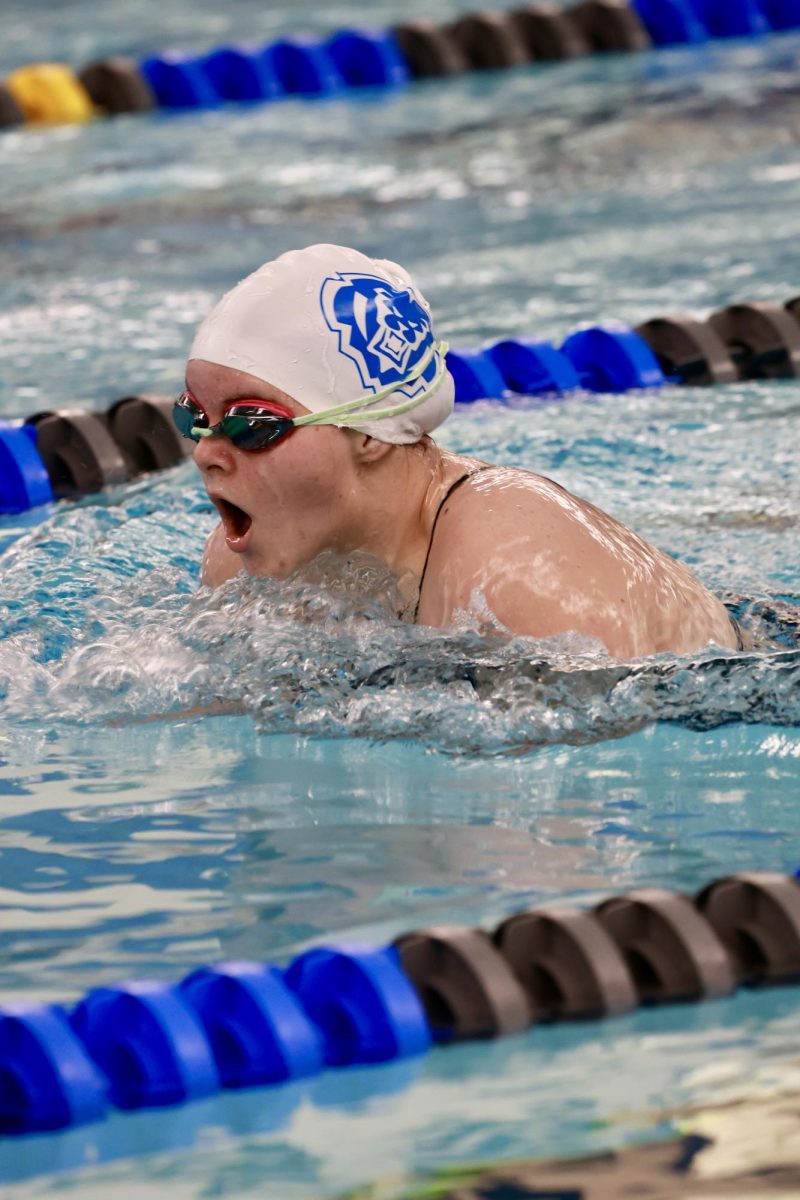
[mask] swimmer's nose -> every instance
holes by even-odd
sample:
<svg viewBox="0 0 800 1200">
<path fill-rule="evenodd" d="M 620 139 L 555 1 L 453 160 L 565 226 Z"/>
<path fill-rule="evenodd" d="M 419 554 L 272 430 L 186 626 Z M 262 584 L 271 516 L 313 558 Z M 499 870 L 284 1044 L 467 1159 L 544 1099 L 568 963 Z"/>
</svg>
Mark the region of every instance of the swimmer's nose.
<svg viewBox="0 0 800 1200">
<path fill-rule="evenodd" d="M 204 472 L 215 469 L 226 471 L 232 469 L 234 462 L 234 448 L 227 437 L 217 435 L 202 437 L 196 445 L 193 454 L 194 461 L 200 470 Z"/>
</svg>

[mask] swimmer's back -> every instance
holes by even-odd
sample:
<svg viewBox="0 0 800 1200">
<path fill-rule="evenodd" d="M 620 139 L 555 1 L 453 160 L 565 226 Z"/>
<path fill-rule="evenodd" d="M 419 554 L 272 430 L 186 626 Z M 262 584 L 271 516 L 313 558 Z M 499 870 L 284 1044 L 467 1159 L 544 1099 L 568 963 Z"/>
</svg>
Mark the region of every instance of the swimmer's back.
<svg viewBox="0 0 800 1200">
<path fill-rule="evenodd" d="M 735 649 L 738 641 L 725 607 L 684 567 L 607 514 L 542 476 L 512 468 L 499 467 L 474 473 L 443 504 L 430 550 L 418 615 L 420 623 L 447 626 L 463 611 L 482 614 L 519 633 L 545 638 L 576 630 L 600 640 L 614 656 L 631 657 L 662 652 L 688 653 L 710 643 Z"/>
</svg>

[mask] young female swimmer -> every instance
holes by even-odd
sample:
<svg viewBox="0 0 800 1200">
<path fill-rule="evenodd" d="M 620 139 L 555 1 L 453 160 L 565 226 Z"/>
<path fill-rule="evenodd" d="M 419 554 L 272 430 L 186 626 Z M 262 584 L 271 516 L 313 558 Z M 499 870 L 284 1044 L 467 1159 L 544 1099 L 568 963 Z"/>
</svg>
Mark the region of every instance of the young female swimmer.
<svg viewBox="0 0 800 1200">
<path fill-rule="evenodd" d="M 572 495 L 556 483 L 522 469 L 499 467 L 439 449 L 429 435 L 452 412 L 454 384 L 445 367 L 446 345 L 433 339 L 428 304 L 401 267 L 342 246 L 317 245 L 285 254 L 251 274 L 221 300 L 199 328 L 190 351 L 185 391 L 175 405 L 175 420 L 182 433 L 198 442 L 193 456 L 222 521 L 207 540 L 201 582 L 214 587 L 240 570 L 281 579 L 325 550 L 372 553 L 396 573 L 409 618 L 433 626 L 447 626 L 465 612 L 509 631 L 541 638 L 575 631 L 600 640 L 612 655 L 625 658 L 667 651 L 686 654 L 710 643 L 734 649 L 742 643 L 723 605 L 682 565 L 591 504 Z"/>
</svg>

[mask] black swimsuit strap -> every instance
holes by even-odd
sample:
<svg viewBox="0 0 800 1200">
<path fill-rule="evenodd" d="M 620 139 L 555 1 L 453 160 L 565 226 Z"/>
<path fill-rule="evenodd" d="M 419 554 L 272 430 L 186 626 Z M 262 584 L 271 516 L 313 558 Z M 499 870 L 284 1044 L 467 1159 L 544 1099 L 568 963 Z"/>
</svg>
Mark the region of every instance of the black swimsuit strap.
<svg viewBox="0 0 800 1200">
<path fill-rule="evenodd" d="M 460 486 L 477 474 L 494 468 L 488 464 L 464 473 L 454 481 L 448 488 L 439 504 L 432 524 L 428 547 L 420 579 L 418 597 L 414 612 L 414 622 L 416 623 L 422 596 L 422 592 L 439 518 L 447 502 Z"/>
</svg>

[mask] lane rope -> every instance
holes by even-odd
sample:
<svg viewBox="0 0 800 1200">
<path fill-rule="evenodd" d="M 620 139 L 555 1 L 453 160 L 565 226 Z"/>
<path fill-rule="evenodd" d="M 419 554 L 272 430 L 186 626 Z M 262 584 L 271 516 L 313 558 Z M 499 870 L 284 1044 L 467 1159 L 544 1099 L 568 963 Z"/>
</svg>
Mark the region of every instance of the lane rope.
<svg viewBox="0 0 800 1200">
<path fill-rule="evenodd" d="M 199 54 L 171 50 L 139 60 L 116 56 L 95 60 L 76 72 L 62 63 L 36 63 L 20 67 L 0 82 L 0 129 L 33 123 L 86 121 L 94 116 L 168 109 L 209 109 L 225 103 L 267 102 L 287 97 L 338 97 L 362 88 L 393 90 L 419 79 L 451 76 L 474 70 L 496 70 L 608 52 L 635 52 L 662 46 L 703 43 L 713 39 L 752 38 L 800 28 L 800 0 L 581 0 L 566 9 L 538 3 L 512 11 L 469 13 L 449 24 L 417 19 L 383 30 L 360 28 L 342 29 L 323 39 L 297 35 L 262 45 L 228 44 Z"/>
<path fill-rule="evenodd" d="M 484 347 L 450 349 L 445 360 L 455 382 L 455 400 L 460 407 L 483 399 L 508 401 L 520 395 L 549 399 L 580 391 L 590 394 L 610 394 L 675 385 L 697 386 L 752 380 L 800 377 L 800 295 L 782 305 L 768 302 L 732 304 L 703 320 L 681 313 L 649 319 L 633 329 L 612 321 L 575 330 L 559 345 L 536 339 L 504 339 Z M 0 422 L 0 515 L 24 512 L 55 499 L 73 499 L 117 485 L 144 473 L 176 465 L 192 452 L 192 443 L 180 437 L 171 419 L 172 397 L 143 393 L 120 398 L 105 413 L 73 408 L 48 410 L 21 420 Z"/>
<path fill-rule="evenodd" d="M 114 1107 L 128 1110 L 176 1105 L 230 1088 L 270 1086 L 337 1068 L 413 1058 L 438 1044 L 511 1035 L 545 1023 L 620 1016 L 640 1006 L 693 1002 L 732 995 L 738 988 L 800 983 L 800 882 L 795 874 L 743 873 L 714 880 L 694 896 L 648 887 L 607 899 L 588 910 L 552 905 L 508 917 L 492 930 L 444 925 L 410 931 L 383 948 L 351 943 L 313 947 L 282 968 L 252 961 L 201 966 L 175 985 L 144 979 L 95 988 L 73 1006 L 17 1002 L 0 1005 L 0 1133 L 15 1134 L 60 1129 L 101 1119 Z"/>
</svg>

